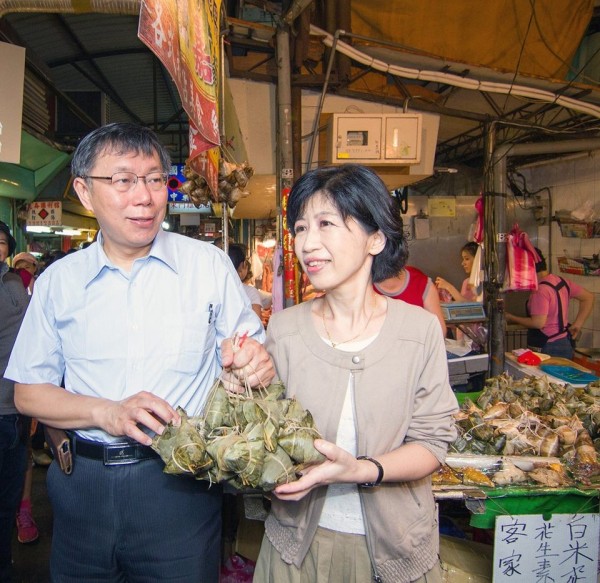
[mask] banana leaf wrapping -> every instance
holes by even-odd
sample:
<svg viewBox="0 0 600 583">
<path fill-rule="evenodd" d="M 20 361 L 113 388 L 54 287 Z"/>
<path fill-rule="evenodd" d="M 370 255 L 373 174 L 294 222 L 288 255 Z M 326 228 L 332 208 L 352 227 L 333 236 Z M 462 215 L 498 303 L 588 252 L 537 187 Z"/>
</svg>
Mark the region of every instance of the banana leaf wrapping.
<svg viewBox="0 0 600 583">
<path fill-rule="evenodd" d="M 190 418 L 183 409 L 178 409 L 182 420 L 178 427 L 168 424 L 163 434 L 154 438 L 152 447 L 158 452 L 165 463 L 164 473 L 193 475 L 197 479 L 218 483 L 226 482 L 241 490 L 254 489 L 271 490 L 280 484 L 296 480 L 298 472 L 308 465 L 322 462 L 326 458 L 314 448 L 314 440 L 320 437 L 311 413 L 303 409 L 298 400 L 283 398 L 286 389 L 280 381 L 254 391 L 248 389 L 244 394 L 230 393 L 221 380 L 217 379 L 210 391 L 204 408 L 200 415 Z"/>
<path fill-rule="evenodd" d="M 161 436 L 155 436 L 151 446 L 160 456 L 165 463 L 165 472 L 172 474 L 200 474 L 212 466 L 213 462 L 206 450 L 206 443 L 204 438 L 182 408 L 177 408 L 181 418 L 181 423 L 177 428 L 169 423 Z"/>
<path fill-rule="evenodd" d="M 214 384 L 209 393 L 208 399 L 202 415 L 207 430 L 224 426 L 231 426 L 231 417 L 232 411 L 230 405 L 228 394 L 223 384 L 217 380 Z"/>
<path fill-rule="evenodd" d="M 291 459 L 285 451 L 279 446 L 274 453 L 268 452 L 265 457 L 262 475 L 258 484 L 259 488 L 265 491 L 271 491 L 278 485 L 296 480 L 296 475 L 294 465 Z"/>
<path fill-rule="evenodd" d="M 322 462 L 324 458 L 321 453 L 315 449 L 313 443 L 315 438 L 319 435 L 316 429 L 308 427 L 300 427 L 293 430 L 286 430 L 286 433 L 279 435 L 278 444 L 290 457 L 296 464 L 306 464 Z"/>
</svg>

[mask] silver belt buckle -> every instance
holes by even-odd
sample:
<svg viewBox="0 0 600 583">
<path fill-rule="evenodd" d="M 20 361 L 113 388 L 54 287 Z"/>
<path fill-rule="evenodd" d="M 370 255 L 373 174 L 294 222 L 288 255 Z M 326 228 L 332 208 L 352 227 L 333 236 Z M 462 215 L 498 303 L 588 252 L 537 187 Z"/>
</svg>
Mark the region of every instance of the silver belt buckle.
<svg viewBox="0 0 600 583">
<path fill-rule="evenodd" d="M 136 454 L 137 452 L 137 446 L 133 444 L 121 443 L 115 443 L 113 444 L 106 444 L 104 447 L 104 458 L 103 463 L 108 466 L 115 465 L 122 465 L 136 463 L 139 461 Z"/>
</svg>

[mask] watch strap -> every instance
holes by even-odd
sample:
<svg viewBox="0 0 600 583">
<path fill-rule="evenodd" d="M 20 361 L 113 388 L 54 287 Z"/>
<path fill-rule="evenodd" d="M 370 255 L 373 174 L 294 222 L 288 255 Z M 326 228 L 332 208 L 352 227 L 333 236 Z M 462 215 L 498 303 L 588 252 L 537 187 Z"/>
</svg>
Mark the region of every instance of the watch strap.
<svg viewBox="0 0 600 583">
<path fill-rule="evenodd" d="M 361 487 L 370 488 L 375 487 L 380 485 L 383 479 L 384 475 L 384 470 L 382 464 L 374 458 L 367 456 L 359 456 L 355 459 L 360 460 L 365 460 L 369 461 L 375 465 L 378 470 L 378 474 L 377 479 L 373 482 L 369 482 L 358 484 Z"/>
</svg>

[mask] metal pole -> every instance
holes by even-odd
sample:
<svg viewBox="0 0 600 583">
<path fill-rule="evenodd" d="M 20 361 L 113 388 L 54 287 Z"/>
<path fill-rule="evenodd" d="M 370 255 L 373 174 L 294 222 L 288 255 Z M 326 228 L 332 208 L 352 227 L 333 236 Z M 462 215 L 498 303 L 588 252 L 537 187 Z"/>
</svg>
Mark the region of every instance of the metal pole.
<svg viewBox="0 0 600 583">
<path fill-rule="evenodd" d="M 337 43 L 340 34 L 344 34 L 344 31 L 340 30 L 336 30 L 333 41 L 327 67 L 323 88 L 317 110 L 315 116 L 312 135 L 307 158 L 307 170 L 311 169 L 313 153 L 319 129 L 320 116 L 323 106 L 327 90 L 332 67 L 335 56 L 335 50 Z"/>
<path fill-rule="evenodd" d="M 219 95 L 217 99 L 220 128 L 220 135 L 224 137 L 225 131 L 224 96 L 225 92 L 224 88 L 225 82 L 224 52 L 225 35 L 221 33 L 219 47 L 220 53 L 219 58 L 220 70 Z M 226 202 L 222 202 L 221 205 L 221 218 L 223 249 L 224 253 L 228 253 L 229 247 L 229 227 L 228 206 Z"/>
<path fill-rule="evenodd" d="M 495 172 L 493 155 L 496 137 L 496 124 L 492 123 L 487 126 L 485 149 L 484 192 L 484 247 L 486 272 L 485 283 L 485 301 L 488 317 L 488 353 L 490 357 L 490 376 L 496 376 L 502 373 L 504 368 L 504 336 L 505 324 L 503 304 L 503 299 L 500 292 L 504 278 L 506 251 L 506 194 L 504 184 L 497 184 L 494 178 L 499 175 Z"/>
<path fill-rule="evenodd" d="M 281 210 L 280 215 L 283 244 L 284 306 L 288 307 L 296 304 L 294 255 L 292 237 L 284 221 L 287 205 L 287 197 L 291 189 L 294 178 L 293 167 L 291 78 L 289 46 L 289 29 L 286 25 L 280 24 L 277 30 L 277 65 L 278 69 L 277 88 L 278 122 L 278 138 L 277 142 L 278 158 L 277 170 L 279 174 L 278 205 Z"/>
</svg>

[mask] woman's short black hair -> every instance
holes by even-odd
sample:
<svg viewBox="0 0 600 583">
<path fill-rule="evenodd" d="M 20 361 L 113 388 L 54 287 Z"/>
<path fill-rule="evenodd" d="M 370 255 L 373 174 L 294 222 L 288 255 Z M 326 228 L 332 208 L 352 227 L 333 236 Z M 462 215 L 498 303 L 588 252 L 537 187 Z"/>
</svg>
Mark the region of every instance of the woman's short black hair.
<svg viewBox="0 0 600 583">
<path fill-rule="evenodd" d="M 228 247 L 228 254 L 236 270 L 239 268 L 239 267 L 246 259 L 245 253 L 243 249 L 240 245 L 233 244 Z"/>
<path fill-rule="evenodd" d="M 381 231 L 387 240 L 383 251 L 374 257 L 372 268 L 372 282 L 379 282 L 390 277 L 397 276 L 405 265 L 408 257 L 408 247 L 404 236 L 402 219 L 388 189 L 376 173 L 365 166 L 354 164 L 346 164 L 341 166 L 321 167 L 305 173 L 294 185 L 290 193 L 287 206 L 287 226 L 295 237 L 294 224 L 303 213 L 309 200 L 317 193 L 322 193 L 337 209 L 344 220 L 354 218 L 368 234 Z"/>
</svg>

